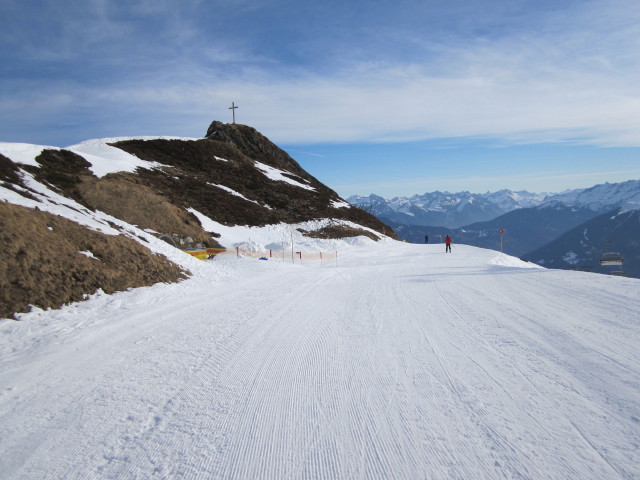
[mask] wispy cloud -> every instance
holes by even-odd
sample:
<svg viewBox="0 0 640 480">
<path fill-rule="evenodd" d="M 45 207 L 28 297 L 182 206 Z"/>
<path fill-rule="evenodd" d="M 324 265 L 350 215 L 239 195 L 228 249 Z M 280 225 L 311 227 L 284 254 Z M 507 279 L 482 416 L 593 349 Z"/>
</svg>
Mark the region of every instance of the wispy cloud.
<svg viewBox="0 0 640 480">
<path fill-rule="evenodd" d="M 502 78 L 498 69 L 484 75 L 435 78 L 418 66 L 404 65 L 378 69 L 364 74 L 358 71 L 343 73 L 331 78 L 308 75 L 301 78 L 274 78 L 272 74 L 258 70 L 251 75 L 260 80 L 239 76 L 237 80 L 214 81 L 209 87 L 200 71 L 190 76 L 202 81 L 155 86 L 122 86 L 115 90 L 104 89 L 93 97 L 133 103 L 145 109 L 161 104 L 176 110 L 188 110 L 199 116 L 218 112 L 225 118 L 227 105 L 233 98 L 240 106 L 239 121 L 266 128 L 281 141 L 289 143 L 366 141 L 393 142 L 470 136 L 496 138 L 515 143 L 570 142 L 608 146 L 623 145 L 640 145 L 640 132 L 637 121 L 640 104 L 640 83 L 634 84 L 636 78 L 629 78 L 626 84 L 616 87 L 607 76 L 576 71 L 559 71 L 551 78 L 540 79 L 509 72 L 508 78 Z"/>
<path fill-rule="evenodd" d="M 303 155 L 310 156 L 318 158 L 325 158 L 325 155 L 309 152 L 305 151 L 293 150 L 289 150 L 288 153 L 294 155 Z"/>
</svg>

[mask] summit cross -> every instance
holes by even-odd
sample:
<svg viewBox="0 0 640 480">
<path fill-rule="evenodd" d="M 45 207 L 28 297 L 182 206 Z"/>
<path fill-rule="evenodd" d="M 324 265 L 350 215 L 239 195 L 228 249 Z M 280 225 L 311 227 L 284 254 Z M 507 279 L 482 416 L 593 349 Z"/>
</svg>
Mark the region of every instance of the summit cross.
<svg viewBox="0 0 640 480">
<path fill-rule="evenodd" d="M 234 102 L 232 102 L 232 106 L 228 108 L 231 109 L 233 114 L 233 124 L 235 124 L 235 109 L 240 108 L 237 106 L 235 106 Z"/>
</svg>

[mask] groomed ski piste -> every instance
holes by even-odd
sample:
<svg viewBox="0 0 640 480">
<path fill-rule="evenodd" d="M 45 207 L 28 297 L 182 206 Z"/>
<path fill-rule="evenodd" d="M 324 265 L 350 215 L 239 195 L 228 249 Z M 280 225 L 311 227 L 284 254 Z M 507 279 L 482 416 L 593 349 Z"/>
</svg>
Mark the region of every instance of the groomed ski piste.
<svg viewBox="0 0 640 480">
<path fill-rule="evenodd" d="M 25 180 L 41 197 L 39 203 L 0 187 L 1 199 L 75 219 L 91 228 L 114 234 L 107 221 L 189 269 L 194 275 L 178 284 L 162 284 L 109 295 L 98 293 L 85 301 L 55 310 L 20 313 L 19 320 L 0 320 L 0 479 L 44 479 L 633 479 L 640 478 L 640 284 L 637 280 L 595 274 L 544 269 L 495 251 L 454 244 L 452 254 L 444 254 L 444 244 L 416 245 L 358 237 L 347 240 L 320 240 L 303 237 L 296 228 L 311 230 L 327 223 L 224 228 L 194 211 L 205 227 L 222 234 L 222 245 L 259 251 L 284 247 L 286 254 L 265 261 L 247 256 L 224 256 L 201 262 L 138 229 L 98 212 L 90 212 L 29 179 Z M 337 259 L 326 262 L 300 260 L 288 250 L 338 252 Z"/>
<path fill-rule="evenodd" d="M 20 321 L 0 321 L 0 470 L 3 479 L 118 479 L 141 478 L 192 479 L 337 479 L 341 478 L 400 479 L 631 479 L 640 477 L 640 372 L 638 280 L 536 268 L 493 251 L 458 245 L 447 255 L 443 245 L 410 245 L 390 241 L 342 250 L 336 267 L 234 257 L 204 262 L 190 280 L 103 296 L 53 311 L 23 314 Z"/>
</svg>

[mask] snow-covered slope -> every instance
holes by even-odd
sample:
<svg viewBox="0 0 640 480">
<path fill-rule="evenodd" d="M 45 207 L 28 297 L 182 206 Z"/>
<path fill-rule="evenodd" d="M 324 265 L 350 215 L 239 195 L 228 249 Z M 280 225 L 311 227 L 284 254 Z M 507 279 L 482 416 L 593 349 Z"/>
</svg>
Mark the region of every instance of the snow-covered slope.
<svg viewBox="0 0 640 480">
<path fill-rule="evenodd" d="M 141 137 L 116 137 L 90 140 L 64 148 L 81 156 L 91 164 L 90 170 L 98 177 L 102 177 L 110 173 L 125 172 L 133 172 L 138 168 L 154 168 L 162 165 L 156 163 L 144 161 L 109 144 L 123 141 L 136 140 L 172 140 L 195 141 L 200 139 L 193 138 L 171 137 L 162 136 L 156 137 L 145 136 Z M 0 142 L 0 154 L 4 155 L 16 163 L 37 167 L 41 166 L 35 159 L 45 150 L 60 150 L 59 146 L 55 147 L 18 143 Z"/>
<path fill-rule="evenodd" d="M 0 321 L 0 471 L 3 479 L 87 479 L 154 478 L 261 479 L 289 478 L 450 479 L 627 479 L 640 477 L 637 455 L 640 442 L 640 339 L 638 281 L 577 272 L 546 270 L 491 251 L 454 244 L 453 254 L 444 254 L 442 245 L 412 245 L 390 241 L 341 252 L 336 264 L 296 263 L 229 257 L 207 262 L 189 280 L 93 298 L 60 310 L 23 314 L 20 322 Z M 271 234 L 255 229 L 251 239 L 263 248 Z"/>
</svg>

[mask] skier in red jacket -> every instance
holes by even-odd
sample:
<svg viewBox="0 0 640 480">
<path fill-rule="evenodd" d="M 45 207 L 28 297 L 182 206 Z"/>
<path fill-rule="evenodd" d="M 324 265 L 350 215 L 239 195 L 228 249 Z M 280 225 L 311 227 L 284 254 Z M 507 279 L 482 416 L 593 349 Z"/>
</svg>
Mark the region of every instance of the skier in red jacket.
<svg viewBox="0 0 640 480">
<path fill-rule="evenodd" d="M 449 252 L 450 254 L 451 252 L 451 242 L 452 240 L 450 236 L 448 234 L 445 239 L 446 247 L 445 253 Z"/>
</svg>

